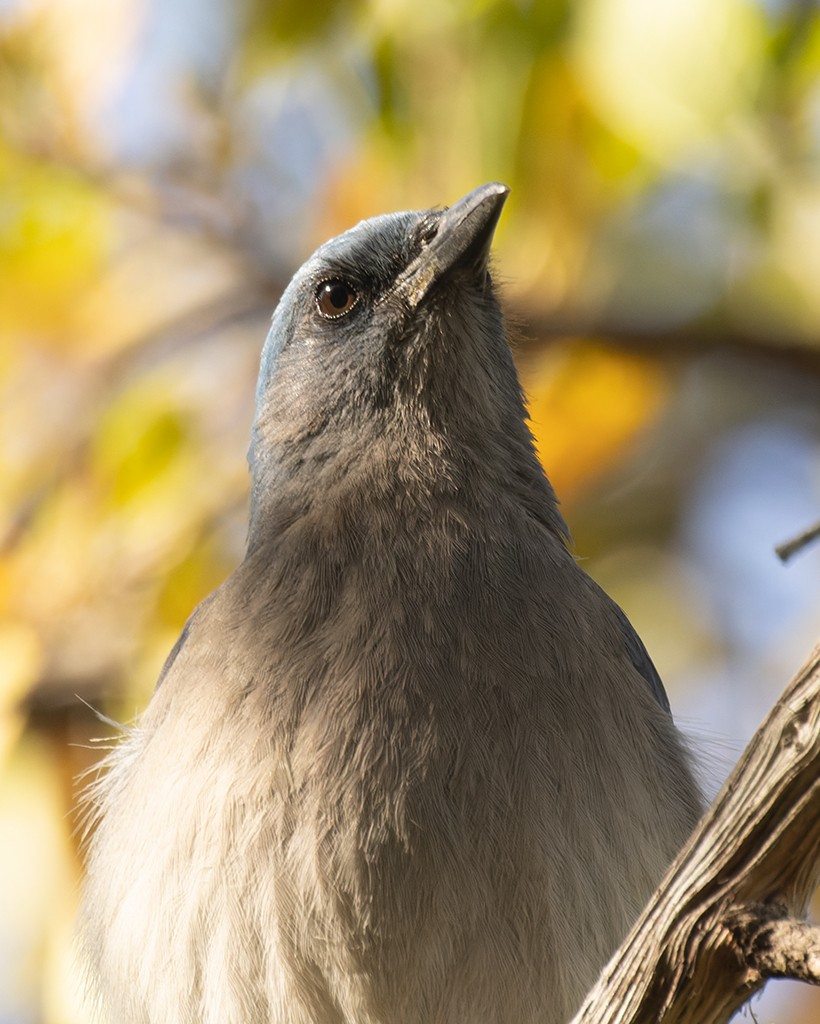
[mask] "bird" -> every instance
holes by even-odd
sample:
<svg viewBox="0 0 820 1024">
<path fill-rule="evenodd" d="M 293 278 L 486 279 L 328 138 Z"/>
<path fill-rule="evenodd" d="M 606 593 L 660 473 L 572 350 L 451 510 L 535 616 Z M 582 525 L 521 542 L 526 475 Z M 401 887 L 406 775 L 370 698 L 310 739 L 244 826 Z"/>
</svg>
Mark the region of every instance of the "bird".
<svg viewBox="0 0 820 1024">
<path fill-rule="evenodd" d="M 537 456 L 490 261 L 492 241 L 509 189 L 492 181 L 447 207 L 387 214 L 363 221 L 320 247 L 296 273 L 280 298 L 262 353 L 249 455 L 251 483 L 247 550 L 237 570 L 195 609 L 168 657 L 146 711 L 118 737 L 89 793 L 87 868 L 79 927 L 81 951 L 100 1020 L 126 1024 L 558 1024 L 569 1018 L 636 918 L 700 815 L 703 803 L 689 746 L 674 722 L 659 674 L 624 612 L 578 565 L 554 491 Z"/>
</svg>

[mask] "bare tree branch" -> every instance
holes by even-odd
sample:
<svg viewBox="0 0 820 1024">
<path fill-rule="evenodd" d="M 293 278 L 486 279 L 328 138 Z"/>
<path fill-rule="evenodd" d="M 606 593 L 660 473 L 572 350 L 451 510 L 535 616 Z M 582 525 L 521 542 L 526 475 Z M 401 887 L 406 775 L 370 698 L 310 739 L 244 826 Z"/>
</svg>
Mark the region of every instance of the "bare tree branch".
<svg viewBox="0 0 820 1024">
<path fill-rule="evenodd" d="M 560 309 L 546 313 L 533 305 L 525 302 L 512 307 L 513 321 L 524 326 L 526 331 L 525 343 L 540 344 L 551 339 L 578 337 L 595 338 L 625 350 L 658 357 L 693 356 L 716 351 L 741 353 L 747 357 L 759 357 L 801 370 L 811 377 L 820 376 L 820 339 L 792 333 L 785 324 L 777 332 L 770 330 L 758 333 L 747 330 L 726 315 L 709 322 L 694 321 L 678 325 L 646 326 L 638 322 L 626 322 L 613 319 L 606 311 L 590 316 Z"/>
<path fill-rule="evenodd" d="M 763 978 L 789 978 L 820 986 L 820 928 L 807 922 L 788 917 L 773 916 L 767 920 L 772 908 L 758 906 L 739 911 L 734 938 L 747 964 Z"/>
<path fill-rule="evenodd" d="M 265 265 L 249 231 L 246 212 L 219 194 L 173 171 L 153 176 L 150 184 L 116 170 L 73 158 L 64 152 L 37 152 L 33 155 L 71 172 L 105 192 L 118 203 L 160 223 L 200 237 L 204 242 L 217 243 L 237 258 L 245 268 L 241 279 L 251 282 L 245 295 L 240 287 L 223 303 L 214 304 L 214 322 L 209 324 L 210 304 L 185 314 L 184 333 L 189 337 L 197 332 L 219 329 L 223 315 L 232 316 L 232 304 L 236 305 L 238 317 L 270 313 L 282 289 L 281 272 Z M 759 332 L 739 323 L 725 308 L 709 316 L 680 324 L 645 325 L 603 309 L 587 313 L 571 307 L 545 310 L 526 298 L 516 303 L 508 299 L 506 306 L 514 322 L 527 326 L 523 344 L 538 344 L 564 337 L 596 337 L 623 349 L 660 356 L 692 355 L 719 350 L 759 356 L 798 368 L 815 377 L 820 375 L 820 338 L 784 322 Z M 149 344 L 177 326 L 173 323 L 151 330 Z M 17 148 L 26 149 L 25 143 L 16 139 Z"/>
<path fill-rule="evenodd" d="M 792 539 L 779 545 L 775 548 L 775 552 L 784 563 L 789 560 L 792 556 L 804 548 L 808 546 L 814 541 L 820 538 L 820 521 L 801 533 Z"/>
<path fill-rule="evenodd" d="M 723 1024 L 769 977 L 792 977 L 816 983 L 818 976 L 817 930 L 801 921 L 820 874 L 820 644 L 765 720 L 644 912 L 587 997 L 573 1024 Z"/>
</svg>

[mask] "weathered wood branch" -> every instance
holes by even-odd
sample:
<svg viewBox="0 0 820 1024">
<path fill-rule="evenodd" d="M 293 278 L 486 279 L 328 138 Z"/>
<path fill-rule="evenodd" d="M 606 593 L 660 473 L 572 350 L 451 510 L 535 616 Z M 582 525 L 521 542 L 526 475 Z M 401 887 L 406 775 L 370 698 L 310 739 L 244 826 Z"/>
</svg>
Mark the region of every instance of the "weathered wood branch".
<svg viewBox="0 0 820 1024">
<path fill-rule="evenodd" d="M 773 917 L 767 921 L 764 907 L 754 907 L 749 914 L 740 914 L 735 938 L 744 953 L 747 964 L 767 978 L 789 978 L 820 986 L 820 927 L 793 918 Z"/>
<path fill-rule="evenodd" d="M 820 877 L 820 648 L 819 644 L 767 717 L 640 918 L 587 997 L 571 1024 L 722 1024 L 771 977 L 791 977 L 820 984 L 820 930 L 802 920 Z"/>
</svg>

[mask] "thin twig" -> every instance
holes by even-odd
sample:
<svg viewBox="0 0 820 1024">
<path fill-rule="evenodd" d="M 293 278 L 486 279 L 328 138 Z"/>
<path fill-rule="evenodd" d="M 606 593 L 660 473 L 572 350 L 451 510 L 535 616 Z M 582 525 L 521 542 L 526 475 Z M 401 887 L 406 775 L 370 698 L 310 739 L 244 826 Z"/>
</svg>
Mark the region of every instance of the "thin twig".
<svg viewBox="0 0 820 1024">
<path fill-rule="evenodd" d="M 792 556 L 818 539 L 820 539 L 820 520 L 818 522 L 801 533 L 792 539 L 779 545 L 775 548 L 775 552 L 784 563 L 789 560 Z"/>
</svg>

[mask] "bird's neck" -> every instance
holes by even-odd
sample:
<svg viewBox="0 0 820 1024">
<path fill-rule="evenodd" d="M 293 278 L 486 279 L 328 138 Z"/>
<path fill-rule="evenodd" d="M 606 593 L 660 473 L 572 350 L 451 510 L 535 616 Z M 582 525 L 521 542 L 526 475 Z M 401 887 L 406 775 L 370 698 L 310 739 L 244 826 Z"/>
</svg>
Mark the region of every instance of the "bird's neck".
<svg viewBox="0 0 820 1024">
<path fill-rule="evenodd" d="M 564 543 L 569 535 L 551 486 L 538 461 L 526 425 L 518 435 L 506 433 L 499 437 L 453 438 L 427 430 L 413 431 L 390 423 L 377 437 L 341 437 L 331 432 L 280 444 L 264 456 L 251 449 L 253 482 L 248 548 L 270 544 L 302 522 L 333 523 L 346 516 L 362 530 L 371 518 L 378 522 L 381 533 L 422 530 L 442 514 L 482 529 L 505 515 L 519 513 L 539 522 Z"/>
</svg>

